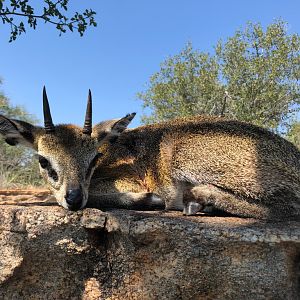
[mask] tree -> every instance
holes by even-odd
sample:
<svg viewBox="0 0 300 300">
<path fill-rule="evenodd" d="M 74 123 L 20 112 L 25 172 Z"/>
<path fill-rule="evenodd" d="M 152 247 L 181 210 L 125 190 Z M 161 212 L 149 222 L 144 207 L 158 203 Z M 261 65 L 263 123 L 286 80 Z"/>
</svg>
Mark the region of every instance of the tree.
<svg viewBox="0 0 300 300">
<path fill-rule="evenodd" d="M 142 119 L 144 123 L 167 120 L 179 116 L 202 114 L 217 115 L 225 115 L 232 118 L 250 122 L 273 129 L 285 130 L 290 123 L 291 117 L 299 111 L 300 91 L 299 79 L 300 75 L 300 38 L 298 34 L 288 35 L 287 30 L 287 24 L 280 19 L 272 24 L 264 31 L 260 24 L 248 23 L 244 30 L 239 30 L 224 42 L 220 41 L 216 46 L 213 54 L 204 53 L 193 49 L 190 43 L 177 55 L 166 60 L 161 64 L 160 71 L 151 76 L 150 82 L 145 91 L 138 93 L 138 98 L 143 101 L 143 107 L 152 109 L 150 115 L 144 115 Z"/>
<path fill-rule="evenodd" d="M 24 186 L 33 185 L 39 185 L 43 182 L 40 176 L 37 160 L 34 159 L 33 152 L 22 146 L 12 147 L 6 144 L 3 139 L 0 139 L 0 187 Z M 0 93 L 0 113 L 8 117 L 15 118 L 33 123 L 35 123 L 35 119 L 31 116 L 30 117 L 23 108 L 16 106 L 12 106 L 7 98 L 3 93 Z"/>
<path fill-rule="evenodd" d="M 30 29 L 31 28 L 36 29 L 38 20 L 41 20 L 52 25 L 54 25 L 60 34 L 64 33 L 68 30 L 70 31 L 77 30 L 81 37 L 83 35 L 88 26 L 98 26 L 94 18 L 96 12 L 91 9 L 87 9 L 81 13 L 77 12 L 72 16 L 67 16 L 64 14 L 68 11 L 69 0 L 58 0 L 54 1 L 46 0 L 40 2 L 44 4 L 40 7 L 40 11 L 36 14 L 37 9 L 31 3 L 34 1 L 26 0 L 0 0 L 0 16 L 2 23 L 10 25 L 10 37 L 9 42 L 14 41 L 21 34 L 26 32 L 26 20 Z"/>
<path fill-rule="evenodd" d="M 286 136 L 287 139 L 294 144 L 300 149 L 300 122 L 298 121 L 293 121 L 291 125 L 289 130 Z"/>
<path fill-rule="evenodd" d="M 224 92 L 224 88 L 218 79 L 219 75 L 219 66 L 217 60 L 208 54 L 194 51 L 190 42 L 179 54 L 166 60 L 161 65 L 161 69 L 150 78 L 150 88 L 145 92 L 139 93 L 138 97 L 144 101 L 144 107 L 150 107 L 153 115 L 141 117 L 144 123 L 149 123 L 171 119 L 175 117 L 182 117 L 192 115 L 200 114 L 204 112 L 209 113 L 213 113 L 219 109 L 218 104 L 215 100 L 220 98 Z"/>
</svg>

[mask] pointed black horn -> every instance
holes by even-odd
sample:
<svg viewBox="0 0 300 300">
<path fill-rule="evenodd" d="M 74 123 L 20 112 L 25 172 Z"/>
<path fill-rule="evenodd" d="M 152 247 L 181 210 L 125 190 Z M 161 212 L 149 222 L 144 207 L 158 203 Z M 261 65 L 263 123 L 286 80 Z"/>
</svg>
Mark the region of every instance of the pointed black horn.
<svg viewBox="0 0 300 300">
<path fill-rule="evenodd" d="M 55 128 L 53 124 L 51 114 L 48 100 L 45 85 L 43 88 L 43 104 L 44 122 L 44 126 L 46 133 L 51 133 L 55 131 Z"/>
<path fill-rule="evenodd" d="M 87 105 L 86 113 L 85 118 L 84 126 L 82 131 L 84 134 L 91 135 L 92 131 L 92 97 L 90 89 L 89 91 Z"/>
</svg>

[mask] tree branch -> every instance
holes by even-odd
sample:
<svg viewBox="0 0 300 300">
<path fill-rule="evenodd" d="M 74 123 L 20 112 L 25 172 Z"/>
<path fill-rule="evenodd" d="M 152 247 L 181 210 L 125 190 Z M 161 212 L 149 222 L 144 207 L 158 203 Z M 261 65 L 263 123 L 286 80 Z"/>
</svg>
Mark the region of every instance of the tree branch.
<svg viewBox="0 0 300 300">
<path fill-rule="evenodd" d="M 77 23 L 79 21 L 75 20 L 70 22 L 56 22 L 51 20 L 46 16 L 48 15 L 33 15 L 22 13 L 9 12 L 7 13 L 0 13 L 0 18 L 1 16 L 14 15 L 24 17 L 30 18 L 29 17 L 33 18 L 42 19 L 46 21 L 44 22 L 48 22 L 52 24 L 57 25 L 67 26 L 71 24 Z M 85 20 L 89 19 L 89 17 L 84 17 L 83 20 Z M 16 25 L 14 24 L 14 26 L 18 26 Z M 73 27 L 76 28 L 78 27 Z"/>
<path fill-rule="evenodd" d="M 44 0 L 43 14 L 34 14 L 34 9 L 28 2 L 30 1 L 10 0 L 10 6 L 3 7 L 3 2 L 0 1 L 0 19 L 2 19 L 3 24 L 10 24 L 11 30 L 10 42 L 16 39 L 17 36 L 25 32 L 26 32 L 24 23 L 22 21 L 18 24 L 14 23 L 14 17 L 26 18 L 30 27 L 36 29 L 38 19 L 44 20 L 45 22 L 56 26 L 56 28 L 60 33 L 65 33 L 68 29 L 71 31 L 76 28 L 81 37 L 88 26 L 97 26 L 94 17 L 96 13 L 92 9 L 87 9 L 81 13 L 75 12 L 74 16 L 68 17 L 63 14 L 63 11 L 67 11 L 68 0 L 58 0 L 54 2 L 50 0 Z"/>
<path fill-rule="evenodd" d="M 229 91 L 225 91 L 225 95 L 223 100 L 222 107 L 220 114 L 221 117 L 222 115 L 222 118 L 225 114 L 226 106 L 228 98 L 230 98 L 228 92 Z"/>
</svg>

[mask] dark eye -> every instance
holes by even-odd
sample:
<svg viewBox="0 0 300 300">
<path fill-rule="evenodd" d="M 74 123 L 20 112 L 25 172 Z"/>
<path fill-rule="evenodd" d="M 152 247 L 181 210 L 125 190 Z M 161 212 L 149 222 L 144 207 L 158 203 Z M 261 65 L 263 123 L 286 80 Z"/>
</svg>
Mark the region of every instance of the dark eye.
<svg viewBox="0 0 300 300">
<path fill-rule="evenodd" d="M 58 181 L 58 175 L 56 171 L 51 168 L 50 170 L 49 168 L 48 175 L 48 176 L 52 178 L 54 181 Z"/>
<path fill-rule="evenodd" d="M 39 161 L 41 168 L 45 169 L 46 168 L 49 166 L 49 161 L 45 158 L 41 156 L 39 156 Z"/>
<path fill-rule="evenodd" d="M 99 158 L 103 156 L 103 153 L 97 153 L 93 160 L 92 161 L 90 165 L 95 166 Z"/>
<path fill-rule="evenodd" d="M 88 178 L 90 174 L 93 167 L 95 167 L 95 165 L 96 165 L 99 158 L 103 156 L 103 153 L 97 153 L 97 154 L 93 159 L 91 162 L 87 171 L 86 177 Z"/>
</svg>

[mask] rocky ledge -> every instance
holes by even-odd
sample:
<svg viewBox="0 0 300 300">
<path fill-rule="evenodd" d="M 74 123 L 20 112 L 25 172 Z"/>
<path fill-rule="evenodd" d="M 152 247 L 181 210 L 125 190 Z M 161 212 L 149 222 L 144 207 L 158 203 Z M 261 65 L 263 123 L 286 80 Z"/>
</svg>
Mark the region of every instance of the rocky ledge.
<svg viewBox="0 0 300 300">
<path fill-rule="evenodd" d="M 300 222 L 270 223 L 257 222 L 257 220 L 199 215 L 194 217 L 185 217 L 178 213 L 156 211 L 146 212 L 115 210 L 104 212 L 94 209 L 88 209 L 74 213 L 57 206 L 47 191 L 31 192 L 15 192 L 15 196 L 0 190 L 0 299 L 137 299 L 141 300 L 158 299 L 300 299 Z"/>
</svg>

